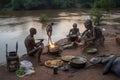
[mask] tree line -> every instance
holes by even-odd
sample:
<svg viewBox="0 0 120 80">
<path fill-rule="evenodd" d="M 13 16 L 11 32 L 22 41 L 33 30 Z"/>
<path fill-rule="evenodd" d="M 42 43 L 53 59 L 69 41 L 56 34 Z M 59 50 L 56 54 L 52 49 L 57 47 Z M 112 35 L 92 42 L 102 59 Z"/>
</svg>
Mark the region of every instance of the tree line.
<svg viewBox="0 0 120 80">
<path fill-rule="evenodd" d="M 71 8 L 75 8 L 79 5 L 80 7 L 87 8 L 91 8 L 94 3 L 96 0 L 0 0 L 0 9 L 9 8 L 15 10 L 24 10 L 39 9 L 50 9 L 48 8 L 53 9 L 60 9 Z M 120 0 L 113 0 L 114 4 L 115 5 L 111 7 L 115 8 L 119 8 L 120 6 Z M 98 0 L 97 1 L 98 3 L 97 2 L 98 6 L 97 7 L 101 8 L 101 5 L 98 4 L 101 2 L 101 0 Z M 104 0 L 104 1 L 102 0 L 103 1 L 103 4 L 108 2 L 110 0 Z"/>
</svg>

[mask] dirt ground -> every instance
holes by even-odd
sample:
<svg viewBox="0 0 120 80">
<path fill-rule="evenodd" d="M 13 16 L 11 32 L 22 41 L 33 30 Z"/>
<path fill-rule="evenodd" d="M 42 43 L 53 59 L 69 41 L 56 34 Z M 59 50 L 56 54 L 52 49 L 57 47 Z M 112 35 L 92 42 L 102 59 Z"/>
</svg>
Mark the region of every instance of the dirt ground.
<svg viewBox="0 0 120 80">
<path fill-rule="evenodd" d="M 71 72 L 66 72 L 59 70 L 57 75 L 54 75 L 53 73 L 53 69 L 43 66 L 39 66 L 36 61 L 35 57 L 33 58 L 31 58 L 27 56 L 24 56 L 20 59 L 23 60 L 28 60 L 32 62 L 35 69 L 35 74 L 33 74 L 29 76 L 25 76 L 21 78 L 17 77 L 15 73 L 16 72 L 8 72 L 5 65 L 0 67 L 0 80 L 120 80 L 120 78 L 115 75 L 111 72 L 106 75 L 103 75 L 102 73 L 104 66 L 105 65 L 98 65 L 91 67 L 90 67 L 87 69 L 81 69 L 73 73 Z M 89 64 L 89 60 L 92 56 L 93 57 L 97 55 L 106 54 L 111 54 L 120 55 L 120 46 L 117 45 L 115 40 L 116 34 L 116 33 L 120 32 L 120 26 L 118 25 L 106 25 L 104 26 L 100 26 L 101 28 L 105 28 L 106 30 L 105 32 L 104 30 L 105 40 L 105 47 L 101 47 L 99 48 L 99 52 L 95 54 L 90 55 L 92 54 L 83 53 L 80 47 L 79 47 L 75 49 L 67 49 L 63 50 L 63 52 L 61 54 L 62 56 L 65 55 L 84 56 L 87 58 L 88 62 L 87 64 Z M 45 54 L 47 55 L 42 55 L 42 60 L 43 62 L 49 59 L 53 59 L 55 57 Z M 56 43 L 60 44 L 63 43 L 65 40 L 66 39 L 62 39 Z M 45 49 L 44 52 L 46 51 Z"/>
</svg>

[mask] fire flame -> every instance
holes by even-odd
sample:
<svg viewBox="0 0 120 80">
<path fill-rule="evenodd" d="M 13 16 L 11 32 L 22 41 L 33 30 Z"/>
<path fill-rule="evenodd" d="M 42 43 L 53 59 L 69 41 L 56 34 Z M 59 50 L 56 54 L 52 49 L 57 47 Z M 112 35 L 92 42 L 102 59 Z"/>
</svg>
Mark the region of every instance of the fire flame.
<svg viewBox="0 0 120 80">
<path fill-rule="evenodd" d="M 55 48 L 56 47 L 54 43 L 50 42 L 49 41 L 50 48 Z"/>
<path fill-rule="evenodd" d="M 49 40 L 50 49 L 51 48 L 56 48 L 57 46 L 55 44 L 52 40 Z"/>
</svg>

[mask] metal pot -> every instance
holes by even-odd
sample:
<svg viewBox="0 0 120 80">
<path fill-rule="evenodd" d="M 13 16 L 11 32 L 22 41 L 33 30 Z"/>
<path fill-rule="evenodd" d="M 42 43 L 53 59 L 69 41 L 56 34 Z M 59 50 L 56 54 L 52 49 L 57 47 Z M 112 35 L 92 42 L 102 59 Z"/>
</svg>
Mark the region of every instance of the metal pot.
<svg viewBox="0 0 120 80">
<path fill-rule="evenodd" d="M 70 64 L 72 67 L 77 68 L 84 68 L 86 65 L 87 59 L 83 57 L 74 57 L 76 58 L 72 58 Z"/>
</svg>

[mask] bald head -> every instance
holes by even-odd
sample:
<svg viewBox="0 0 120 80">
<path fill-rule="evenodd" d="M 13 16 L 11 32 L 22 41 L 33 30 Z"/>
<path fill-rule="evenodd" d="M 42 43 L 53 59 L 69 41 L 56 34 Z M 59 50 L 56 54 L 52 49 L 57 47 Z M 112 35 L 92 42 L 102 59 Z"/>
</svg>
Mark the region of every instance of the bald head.
<svg viewBox="0 0 120 80">
<path fill-rule="evenodd" d="M 77 24 L 75 22 L 73 25 L 74 28 L 77 28 Z"/>
<path fill-rule="evenodd" d="M 87 29 L 92 27 L 92 21 L 89 19 L 87 19 L 84 23 L 84 24 Z"/>
<path fill-rule="evenodd" d="M 35 33 L 36 35 L 36 31 L 37 32 L 35 28 L 30 28 L 29 32 L 30 30 L 30 34 L 34 35 Z"/>
</svg>

